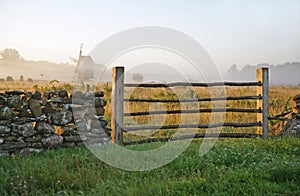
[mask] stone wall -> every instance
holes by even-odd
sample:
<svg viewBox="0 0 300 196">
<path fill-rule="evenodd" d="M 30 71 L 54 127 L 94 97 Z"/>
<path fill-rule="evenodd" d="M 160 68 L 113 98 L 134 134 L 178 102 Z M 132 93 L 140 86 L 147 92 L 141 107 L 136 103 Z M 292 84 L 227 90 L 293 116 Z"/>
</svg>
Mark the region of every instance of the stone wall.
<svg viewBox="0 0 300 196">
<path fill-rule="evenodd" d="M 104 107 L 106 103 L 103 92 L 84 92 L 76 91 L 71 94 L 64 90 L 56 92 L 52 91 L 42 93 L 38 91 L 33 92 L 13 91 L 7 91 L 4 93 L 0 93 L 0 156 L 4 154 L 15 153 L 27 154 L 34 151 L 39 152 L 43 149 L 49 148 L 78 146 L 83 144 L 98 145 L 110 140 L 110 129 L 106 127 L 108 123 L 103 119 L 105 111 Z"/>
<path fill-rule="evenodd" d="M 273 126 L 273 132 L 275 132 L 275 134 L 279 136 L 284 136 L 286 135 L 291 136 L 289 135 L 300 137 L 300 94 L 298 95 L 297 95 L 293 98 L 294 106 L 293 110 L 282 114 L 277 115 L 275 119 L 277 119 L 281 121 L 279 122 Z"/>
</svg>

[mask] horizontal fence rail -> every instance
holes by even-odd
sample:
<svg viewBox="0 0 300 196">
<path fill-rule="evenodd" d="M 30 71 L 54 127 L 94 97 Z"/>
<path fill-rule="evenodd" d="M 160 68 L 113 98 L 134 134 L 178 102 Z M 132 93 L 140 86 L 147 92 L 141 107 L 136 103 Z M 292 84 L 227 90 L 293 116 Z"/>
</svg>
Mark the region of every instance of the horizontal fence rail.
<svg viewBox="0 0 300 196">
<path fill-rule="evenodd" d="M 181 114 L 200 113 L 204 113 L 223 112 L 230 112 L 249 113 L 262 113 L 262 110 L 260 109 L 253 109 L 235 108 L 217 108 L 209 109 L 211 108 L 206 108 L 204 109 L 186 110 L 174 110 L 158 111 L 140 112 L 138 112 L 124 113 L 123 116 L 138 116 L 149 115 L 168 114 Z"/>
<path fill-rule="evenodd" d="M 223 82 L 205 83 L 201 83 L 183 82 L 176 82 L 172 83 L 168 83 L 164 84 L 158 83 L 151 83 L 135 84 L 128 84 L 130 83 L 124 84 L 124 87 L 135 87 L 154 88 L 159 88 L 174 87 L 178 87 L 182 86 L 185 87 L 189 86 L 198 87 L 206 87 L 225 86 L 262 86 L 262 83 L 260 82 Z"/>
<path fill-rule="evenodd" d="M 210 97 L 206 98 L 188 99 L 179 99 L 175 100 L 165 99 L 133 99 L 135 98 L 128 99 L 124 99 L 125 102 L 155 102 L 174 103 L 191 102 L 199 102 L 216 101 L 233 100 L 255 100 L 262 99 L 262 96 L 241 96 L 233 97 L 229 96 L 227 97 Z"/>
<path fill-rule="evenodd" d="M 226 127 L 236 127 L 234 128 L 243 127 L 249 127 L 258 126 L 262 126 L 262 123 L 258 122 L 246 123 L 239 123 L 229 122 L 225 122 L 225 123 L 207 124 L 182 124 L 172 125 L 154 126 L 139 126 L 133 127 L 135 126 L 128 127 L 124 127 L 123 130 L 127 132 L 129 131 L 148 130 L 167 129 L 187 128 L 207 128 Z"/>
<path fill-rule="evenodd" d="M 154 141 L 164 141 L 202 137 L 254 137 L 261 136 L 266 138 L 268 134 L 268 86 L 269 81 L 268 68 L 262 68 L 256 70 L 257 81 L 253 82 L 231 82 L 195 83 L 185 82 L 163 83 L 152 83 L 132 84 L 124 83 L 124 67 L 114 67 L 113 70 L 112 90 L 113 88 L 112 105 L 113 109 L 112 120 L 112 141 L 115 143 L 127 145 L 127 144 L 142 143 Z M 124 99 L 124 87 L 145 88 L 161 88 L 184 87 L 189 87 L 215 87 L 219 86 L 240 87 L 247 87 L 252 86 L 257 88 L 257 94 L 250 96 L 234 96 L 212 97 L 203 97 L 187 99 L 162 99 L 128 98 Z M 129 117 L 151 115 L 183 114 L 212 113 L 216 112 L 252 113 L 257 113 L 257 122 L 229 122 L 210 124 L 175 124 L 159 126 L 129 126 L 125 127 L 123 123 L 123 117 Z M 184 103 L 216 101 L 226 101 L 229 100 L 257 100 L 257 107 L 253 109 L 249 108 L 204 108 L 185 110 L 146 111 L 140 111 L 123 113 L 124 102 L 155 103 Z M 127 132 L 143 130 L 147 130 L 189 128 L 215 128 L 218 127 L 231 127 L 235 128 L 244 127 L 257 127 L 257 134 L 247 133 L 222 133 L 218 134 L 210 133 L 202 133 L 190 135 L 184 135 L 179 137 L 159 138 L 150 138 L 146 140 L 142 140 L 130 142 L 123 142 L 123 132 Z"/>
<path fill-rule="evenodd" d="M 202 138 L 206 137 L 211 138 L 219 137 L 222 138 L 229 138 L 227 137 L 234 138 L 256 138 L 261 136 L 260 134 L 234 133 L 198 133 L 196 134 L 189 134 L 172 137 L 156 138 L 151 138 L 143 140 L 141 140 L 126 142 L 122 143 L 125 145 L 140 144 L 154 142 L 164 142 L 181 140 L 185 139 Z"/>
</svg>

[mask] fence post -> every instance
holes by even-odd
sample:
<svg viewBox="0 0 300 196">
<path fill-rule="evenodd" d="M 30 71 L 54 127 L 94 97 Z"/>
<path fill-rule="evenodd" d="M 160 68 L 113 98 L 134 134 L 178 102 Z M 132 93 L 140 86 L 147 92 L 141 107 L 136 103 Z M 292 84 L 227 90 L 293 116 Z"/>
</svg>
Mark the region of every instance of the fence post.
<svg viewBox="0 0 300 196">
<path fill-rule="evenodd" d="M 123 144 L 123 133 L 122 129 L 123 125 L 123 114 L 124 84 L 124 67 L 113 67 L 112 72 L 112 116 L 111 120 L 112 134 L 112 142 L 121 145 Z"/>
<path fill-rule="evenodd" d="M 87 90 L 85 91 L 90 92 L 90 85 L 88 83 L 86 87 L 87 87 Z"/>
<path fill-rule="evenodd" d="M 269 77 L 269 73 L 268 68 L 258 68 L 256 72 L 257 81 L 262 83 L 262 85 L 257 87 L 257 95 L 261 95 L 262 97 L 262 99 L 257 101 L 257 107 L 261 109 L 262 111 L 262 113 L 258 113 L 257 116 L 257 122 L 261 122 L 262 123 L 262 127 L 259 126 L 257 129 L 258 133 L 262 133 L 262 137 L 265 138 L 269 137 L 268 136 L 268 99 Z"/>
</svg>

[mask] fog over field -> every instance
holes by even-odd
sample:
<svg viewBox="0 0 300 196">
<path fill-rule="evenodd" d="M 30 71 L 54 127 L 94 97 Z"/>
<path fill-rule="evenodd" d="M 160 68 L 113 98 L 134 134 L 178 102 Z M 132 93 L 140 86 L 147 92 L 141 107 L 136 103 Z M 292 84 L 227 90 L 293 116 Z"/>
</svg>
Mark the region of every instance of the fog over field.
<svg viewBox="0 0 300 196">
<path fill-rule="evenodd" d="M 20 78 L 21 74 L 24 78 L 24 80 L 31 78 L 35 80 L 52 80 L 56 79 L 62 81 L 72 81 L 73 79 L 74 72 L 76 67 L 75 65 L 63 64 L 58 64 L 45 61 L 31 61 L 17 60 L 19 61 L 11 60 L 6 60 L 0 59 L 0 78 L 4 79 L 8 76 L 12 76 L 15 80 Z"/>
<path fill-rule="evenodd" d="M 76 65 L 72 64 L 60 64 L 44 61 L 13 60 L 8 60 L 0 59 L 0 78 L 4 79 L 8 76 L 12 76 L 17 81 L 22 75 L 26 81 L 29 77 L 35 80 L 47 80 L 72 81 L 74 80 L 74 76 L 76 69 Z M 280 65 L 272 65 L 267 63 L 255 65 L 246 65 L 240 69 L 235 65 L 232 65 L 228 70 L 220 73 L 222 77 L 225 81 L 256 81 L 256 69 L 260 67 L 268 67 L 270 71 L 270 83 L 278 85 L 282 84 L 291 85 L 300 85 L 300 62 L 288 62 Z M 130 82 L 134 82 L 133 75 L 138 74 L 142 76 L 142 82 L 161 82 L 184 81 L 205 81 L 205 78 L 200 75 L 202 73 L 189 70 L 181 73 L 180 71 L 166 65 L 158 63 L 146 63 L 133 68 L 129 68 L 126 74 L 126 81 Z M 111 79 L 111 69 L 104 70 L 104 66 L 96 63 L 92 66 L 93 72 L 93 78 L 89 78 L 94 81 L 99 80 L 99 75 L 102 74 L 99 82 L 110 81 Z M 219 81 L 219 77 L 213 77 L 214 73 L 212 72 L 211 81 Z M 84 64 L 78 69 L 85 69 L 84 66 L 91 66 Z"/>
</svg>

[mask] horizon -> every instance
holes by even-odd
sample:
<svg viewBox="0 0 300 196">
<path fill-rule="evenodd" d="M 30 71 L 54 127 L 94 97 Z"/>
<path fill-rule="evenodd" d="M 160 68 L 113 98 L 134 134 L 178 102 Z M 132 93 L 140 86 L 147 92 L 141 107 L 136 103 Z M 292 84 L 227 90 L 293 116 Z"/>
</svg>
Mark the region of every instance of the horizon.
<svg viewBox="0 0 300 196">
<path fill-rule="evenodd" d="M 162 63 L 151 63 L 141 64 L 139 67 L 125 66 L 126 70 L 126 82 L 133 82 L 133 74 L 139 74 L 144 78 L 143 82 L 155 81 L 160 82 L 166 81 L 170 82 L 193 81 L 201 82 L 231 81 L 256 81 L 256 69 L 263 67 L 269 68 L 270 72 L 270 84 L 275 85 L 295 85 L 299 86 L 300 62 L 286 62 L 284 63 L 275 65 L 268 63 L 253 65 L 246 65 L 239 69 L 236 65 L 233 65 L 221 74 L 221 78 L 211 77 L 209 79 L 192 72 L 188 69 L 184 70 L 182 69 L 177 71 L 169 67 Z M 0 57 L 0 79 L 4 81 L 8 77 L 12 77 L 16 82 L 22 76 L 23 78 L 32 79 L 35 81 L 47 81 L 56 80 L 66 82 L 74 81 L 74 77 L 77 69 L 75 64 L 66 64 L 40 60 L 36 61 L 22 58 L 18 60 L 14 59 L 5 59 Z M 103 66 L 99 64 L 94 64 L 98 67 L 93 68 L 94 75 L 92 80 L 89 82 L 96 80 L 98 73 L 102 72 L 101 82 L 106 82 L 111 80 L 111 69 L 101 70 Z M 123 61 L 125 59 L 120 58 L 119 61 Z"/>
</svg>

